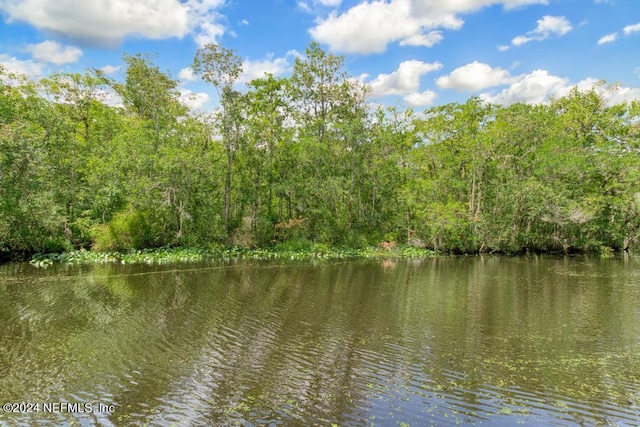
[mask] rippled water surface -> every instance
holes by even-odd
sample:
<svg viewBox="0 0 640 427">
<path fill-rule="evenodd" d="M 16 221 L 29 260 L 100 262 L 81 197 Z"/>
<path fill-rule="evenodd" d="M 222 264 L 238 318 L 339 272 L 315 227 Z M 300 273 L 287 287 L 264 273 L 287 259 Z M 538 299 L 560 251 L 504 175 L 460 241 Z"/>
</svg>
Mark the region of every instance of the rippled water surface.
<svg viewBox="0 0 640 427">
<path fill-rule="evenodd" d="M 0 265 L 0 402 L 92 404 L 90 412 L 42 411 L 21 414 L 0 412 L 1 425 L 69 424 L 76 425 L 354 425 L 452 425 L 456 423 L 490 425 L 640 425 L 640 259 L 478 257 L 412 261 L 365 261 L 316 264 L 247 261 L 156 266 L 105 265 L 36 269 L 27 264 Z M 97 404 L 113 405 L 113 412 L 97 410 Z"/>
</svg>

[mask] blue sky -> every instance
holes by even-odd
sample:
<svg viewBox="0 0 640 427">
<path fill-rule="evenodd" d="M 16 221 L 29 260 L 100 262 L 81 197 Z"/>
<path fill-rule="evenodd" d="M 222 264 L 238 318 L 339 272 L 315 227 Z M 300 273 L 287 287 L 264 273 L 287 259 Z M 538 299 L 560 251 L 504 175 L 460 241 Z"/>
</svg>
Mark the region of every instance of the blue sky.
<svg viewBox="0 0 640 427">
<path fill-rule="evenodd" d="M 621 84 L 615 99 L 640 99 L 640 5 L 637 0 L 261 0 L 250 1 L 229 0 L 0 0 L 0 63 L 9 70 L 22 72 L 36 78 L 56 72 L 81 72 L 88 68 L 101 68 L 116 78 L 121 75 L 122 52 L 154 54 L 154 62 L 178 80 L 186 103 L 195 108 L 207 109 L 215 106 L 213 90 L 194 77 L 188 68 L 198 47 L 211 41 L 235 49 L 244 61 L 243 82 L 267 73 L 284 76 L 289 74 L 296 56 L 301 55 L 312 40 L 327 50 L 345 56 L 345 68 L 355 78 L 369 85 L 373 102 L 389 105 L 411 106 L 417 110 L 454 101 L 463 102 L 474 94 L 494 103 L 508 104 L 519 101 L 535 103 L 566 94 L 573 85 L 586 90 L 602 79 Z"/>
</svg>

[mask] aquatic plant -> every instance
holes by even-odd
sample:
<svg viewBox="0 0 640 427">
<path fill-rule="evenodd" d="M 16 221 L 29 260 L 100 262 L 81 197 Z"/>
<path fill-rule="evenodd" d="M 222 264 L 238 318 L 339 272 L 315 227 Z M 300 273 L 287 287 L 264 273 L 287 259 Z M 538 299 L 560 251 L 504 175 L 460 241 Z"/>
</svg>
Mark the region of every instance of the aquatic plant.
<svg viewBox="0 0 640 427">
<path fill-rule="evenodd" d="M 276 247 L 252 249 L 237 247 L 188 248 L 178 247 L 167 247 L 151 249 L 124 251 L 90 251 L 82 249 L 62 253 L 34 254 L 29 262 L 33 266 L 45 268 L 55 263 L 66 264 L 114 263 L 127 264 L 156 264 L 197 262 L 207 260 L 251 259 L 258 260 L 291 260 L 295 261 L 318 260 L 354 259 L 422 258 L 435 256 L 434 251 L 406 246 L 396 246 L 391 250 L 375 247 L 368 247 L 359 249 L 332 247 L 314 244 L 305 249 L 298 249 L 292 250 L 286 247 Z"/>
</svg>

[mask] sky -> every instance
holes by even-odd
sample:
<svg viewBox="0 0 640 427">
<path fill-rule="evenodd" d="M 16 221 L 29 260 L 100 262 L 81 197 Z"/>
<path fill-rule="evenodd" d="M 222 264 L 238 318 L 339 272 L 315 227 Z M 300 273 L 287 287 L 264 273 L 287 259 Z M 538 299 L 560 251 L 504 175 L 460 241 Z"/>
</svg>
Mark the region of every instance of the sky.
<svg viewBox="0 0 640 427">
<path fill-rule="evenodd" d="M 278 76 L 289 76 L 296 57 L 302 56 L 311 42 L 316 41 L 327 51 L 344 57 L 345 71 L 371 88 L 371 102 L 391 106 L 410 107 L 418 111 L 451 102 L 463 102 L 473 95 L 490 102 L 506 105 L 516 102 L 540 103 L 567 94 L 571 88 L 589 89 L 601 80 L 620 84 L 613 96 L 617 100 L 640 99 L 640 2 L 636 0 L 232 0 L 0 0 L 0 62 L 7 70 L 24 73 L 35 79 L 59 72 L 82 72 L 92 68 L 100 69 L 117 79 L 123 76 L 122 54 L 149 53 L 156 64 L 178 81 L 183 101 L 194 109 L 208 110 L 216 106 L 215 90 L 194 76 L 190 68 L 196 50 L 207 43 L 216 43 L 235 50 L 243 60 L 243 73 L 237 85 L 240 91 L 245 83 L 268 72 Z"/>
</svg>

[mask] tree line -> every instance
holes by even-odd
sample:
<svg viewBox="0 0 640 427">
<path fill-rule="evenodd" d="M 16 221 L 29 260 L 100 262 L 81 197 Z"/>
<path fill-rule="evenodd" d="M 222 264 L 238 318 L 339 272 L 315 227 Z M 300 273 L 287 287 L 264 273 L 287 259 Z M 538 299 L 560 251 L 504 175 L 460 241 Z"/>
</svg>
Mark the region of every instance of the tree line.
<svg viewBox="0 0 640 427">
<path fill-rule="evenodd" d="M 198 49 L 192 65 L 194 72 L 215 89 L 220 101 L 217 110 L 205 113 L 190 110 L 180 100 L 178 81 L 155 65 L 150 55 L 123 55 L 123 77 L 117 81 L 96 70 L 56 74 L 34 81 L 0 68 L 0 251 L 4 256 L 85 248 L 116 250 L 168 246 L 209 247 L 219 245 L 258 247 L 279 244 L 304 246 L 316 243 L 353 247 L 397 242 L 454 253 L 551 251 L 572 252 L 628 249 L 640 238 L 640 102 L 611 103 L 615 87 L 604 84 L 589 91 L 572 90 L 568 95 L 537 106 L 520 103 L 504 106 L 487 104 L 477 97 L 417 112 L 407 109 L 372 107 L 366 86 L 344 72 L 344 58 L 324 51 L 317 43 L 310 44 L 304 57 L 296 58 L 290 77 L 263 76 L 238 89 L 243 64 L 235 52 L 215 44 Z M 116 93 L 123 102 L 119 106 L 105 101 L 108 93 Z"/>
</svg>

